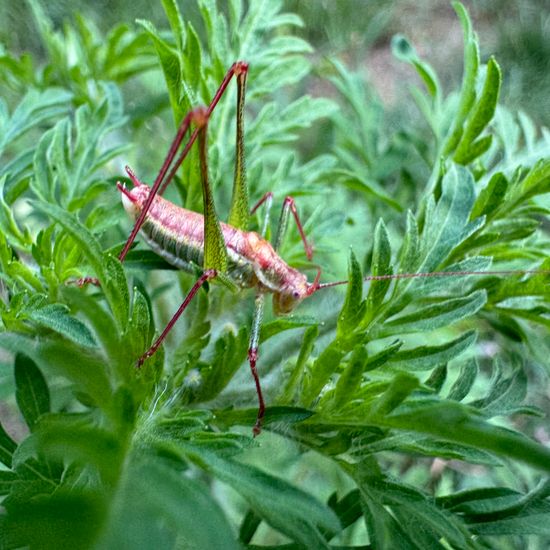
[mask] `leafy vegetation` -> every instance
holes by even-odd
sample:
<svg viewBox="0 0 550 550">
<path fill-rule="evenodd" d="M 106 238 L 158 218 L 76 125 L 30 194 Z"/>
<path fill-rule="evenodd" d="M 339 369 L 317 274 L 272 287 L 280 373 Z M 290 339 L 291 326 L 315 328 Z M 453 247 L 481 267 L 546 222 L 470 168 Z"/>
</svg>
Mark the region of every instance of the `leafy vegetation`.
<svg viewBox="0 0 550 550">
<path fill-rule="evenodd" d="M 173 0 L 163 0 L 169 32 L 146 20 L 116 27 L 104 36 L 82 16 L 58 31 L 50 24 L 38 0 L 29 0 L 47 60 L 1 50 L 0 157 L 0 288 L 2 395 L 15 402 L 29 431 L 14 437 L 16 422 L 0 429 L 1 538 L 3 547 L 68 548 L 236 548 L 260 546 L 294 548 L 525 548 L 525 537 L 537 549 L 550 537 L 550 484 L 541 476 L 550 472 L 550 449 L 532 436 L 545 404 L 535 390 L 548 384 L 550 304 L 547 216 L 550 185 L 549 136 L 522 113 L 513 113 L 498 103 L 503 70 L 493 57 L 481 64 L 479 43 L 463 5 L 453 4 L 464 34 L 464 73 L 460 90 L 445 91 L 436 72 L 402 35 L 393 38 L 393 54 L 417 72 L 422 86 L 410 90 L 423 120 L 403 120 L 397 132 L 389 130 L 383 105 L 362 78 L 336 59 L 314 66 L 311 46 L 293 33 L 303 22 L 275 0 L 231 1 L 222 12 L 213 0 L 199 0 L 200 28 L 184 18 Z M 193 284 L 193 277 L 172 270 L 139 245 L 122 266 L 116 258 L 129 228 L 114 184 L 127 161 L 143 180 L 152 180 L 178 121 L 190 107 L 209 101 L 231 63 L 240 58 L 250 62 L 246 120 L 247 178 L 253 200 L 271 189 L 279 202 L 287 193 L 296 197 L 325 280 L 350 279 L 346 288 L 320 290 L 288 318 L 269 318 L 262 328 L 259 364 L 269 401 L 263 434 L 252 439 L 257 402 L 246 364 L 253 296 L 233 294 L 219 285 L 198 294 L 164 348 L 137 371 L 136 362 Z M 209 127 L 210 170 L 220 216 L 226 218 L 234 161 L 235 92 L 232 87 L 215 112 Z M 197 153 L 193 151 L 167 196 L 196 210 L 202 209 Z M 379 280 L 364 289 L 363 276 L 436 271 L 480 271 L 505 269 L 545 271 L 521 275 Z M 292 265 L 314 275 L 315 267 L 305 261 L 298 233 L 293 228 L 281 254 Z M 331 98 L 310 97 L 315 69 L 334 86 Z M 97 275 L 101 288 L 80 289 L 69 283 L 81 275 Z M 306 155 L 296 152 L 302 136 L 312 137 Z M 164 76 L 167 92 L 157 90 Z"/>
</svg>

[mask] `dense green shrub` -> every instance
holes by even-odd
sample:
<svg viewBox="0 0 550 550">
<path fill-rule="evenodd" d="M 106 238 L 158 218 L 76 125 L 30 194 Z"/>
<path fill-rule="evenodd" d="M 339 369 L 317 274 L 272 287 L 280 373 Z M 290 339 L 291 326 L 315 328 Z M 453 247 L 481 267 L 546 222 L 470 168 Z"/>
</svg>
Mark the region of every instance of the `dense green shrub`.
<svg viewBox="0 0 550 550">
<path fill-rule="evenodd" d="M 535 389 L 548 385 L 549 273 L 375 281 L 363 292 L 365 274 L 443 271 L 550 270 L 548 229 L 540 225 L 547 213 L 550 184 L 549 137 L 526 116 L 497 105 L 502 71 L 494 58 L 481 65 L 477 40 L 463 5 L 454 4 L 464 33 L 464 74 L 460 90 L 445 92 L 434 70 L 401 35 L 392 40 L 393 55 L 415 68 L 423 87 L 410 89 L 423 120 L 403 120 L 397 132 L 389 131 L 383 105 L 361 77 L 334 59 L 314 64 L 311 47 L 292 32 L 303 23 L 274 0 L 230 1 L 222 12 L 213 0 L 199 0 L 200 27 L 182 18 L 174 1 L 162 0 L 171 30 L 162 32 L 146 20 L 116 27 L 104 36 L 83 17 L 54 30 L 37 0 L 29 0 L 46 56 L 44 64 L 28 54 L 0 51 L 0 200 L 0 337 L 3 398 L 14 398 L 28 428 L 28 435 L 13 438 L 0 428 L 0 492 L 5 495 L 0 523 L 1 547 L 72 548 L 237 548 L 253 544 L 292 547 L 452 548 L 523 547 L 522 535 L 540 535 L 534 545 L 550 535 L 550 487 L 537 472 L 550 472 L 550 450 L 530 437 L 543 410 Z M 320 290 L 288 318 L 268 318 L 261 332 L 260 367 L 269 403 L 262 436 L 251 438 L 257 401 L 246 364 L 253 295 L 235 295 L 217 284 L 198 295 L 162 350 L 137 371 L 136 363 L 192 284 L 192 276 L 175 272 L 139 245 L 122 266 L 116 258 L 129 229 L 115 185 L 127 161 L 143 180 L 153 180 L 175 128 L 164 119 L 170 105 L 176 123 L 190 107 L 209 101 L 230 64 L 240 58 L 250 63 L 246 121 L 247 170 L 252 199 L 272 189 L 279 203 L 287 193 L 296 196 L 326 281 L 349 277 L 348 288 Z M 216 109 L 209 130 L 210 170 L 222 219 L 226 217 L 234 159 L 234 88 Z M 190 208 L 202 209 L 195 150 L 167 195 Z M 281 253 L 289 263 L 314 276 L 316 268 L 304 260 L 298 232 L 292 229 Z M 309 97 L 315 71 L 334 86 L 331 99 Z M 102 287 L 82 289 L 67 283 L 83 275 L 97 275 Z M 297 138 L 306 134 L 311 141 L 300 155 Z"/>
</svg>

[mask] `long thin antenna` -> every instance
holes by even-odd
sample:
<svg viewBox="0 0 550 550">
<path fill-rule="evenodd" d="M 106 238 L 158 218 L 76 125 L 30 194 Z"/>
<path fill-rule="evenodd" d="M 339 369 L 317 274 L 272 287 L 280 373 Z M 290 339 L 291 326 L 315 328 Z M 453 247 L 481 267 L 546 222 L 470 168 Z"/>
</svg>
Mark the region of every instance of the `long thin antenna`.
<svg viewBox="0 0 550 550">
<path fill-rule="evenodd" d="M 441 271 L 431 272 L 409 273 L 404 273 L 381 275 L 372 275 L 364 277 L 362 281 L 371 281 L 390 280 L 420 278 L 437 277 L 472 276 L 479 276 L 496 275 L 494 276 L 511 275 L 542 274 L 550 274 L 550 270 L 491 270 L 489 271 Z M 347 284 L 349 281 L 345 280 L 318 284 L 316 290 L 326 288 Z"/>
</svg>

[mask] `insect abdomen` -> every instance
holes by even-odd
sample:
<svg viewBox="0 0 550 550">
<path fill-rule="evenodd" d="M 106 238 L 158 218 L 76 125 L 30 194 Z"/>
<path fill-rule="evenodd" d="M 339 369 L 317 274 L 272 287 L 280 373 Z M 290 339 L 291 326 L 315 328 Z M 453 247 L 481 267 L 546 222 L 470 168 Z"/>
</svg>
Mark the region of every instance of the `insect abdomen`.
<svg viewBox="0 0 550 550">
<path fill-rule="evenodd" d="M 162 257 L 169 263 L 180 269 L 190 272 L 194 272 L 193 263 L 197 266 L 201 266 L 203 262 L 203 248 L 199 243 L 194 242 L 182 235 L 175 234 L 160 223 L 159 220 L 152 219 L 148 216 L 141 229 L 143 235 L 148 244 L 156 254 Z"/>
<path fill-rule="evenodd" d="M 194 273 L 202 267 L 204 254 L 204 219 L 202 215 L 177 206 L 160 197 L 156 197 L 149 211 L 141 230 L 148 244 L 154 252 L 179 269 Z M 248 288 L 256 285 L 256 279 L 253 267 L 250 260 L 240 254 L 230 246 L 228 246 L 228 270 L 227 274 L 239 287 Z M 140 189 L 135 188 L 133 193 Z"/>
</svg>

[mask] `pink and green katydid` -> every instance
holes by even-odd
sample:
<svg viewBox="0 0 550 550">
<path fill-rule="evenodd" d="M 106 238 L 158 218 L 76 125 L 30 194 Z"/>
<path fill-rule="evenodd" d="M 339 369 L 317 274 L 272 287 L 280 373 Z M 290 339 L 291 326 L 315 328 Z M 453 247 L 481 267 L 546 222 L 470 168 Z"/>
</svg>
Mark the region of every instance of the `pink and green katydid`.
<svg viewBox="0 0 550 550">
<path fill-rule="evenodd" d="M 244 101 L 248 64 L 241 61 L 233 64 L 225 76 L 209 106 L 196 108 L 186 115 L 180 125 L 159 173 L 151 187 L 141 183 L 130 168 L 125 168 L 134 186 L 131 190 L 117 183 L 125 210 L 136 222 L 119 256 L 120 262 L 124 260 L 140 230 L 145 240 L 154 251 L 175 267 L 195 273 L 195 266 L 202 266 L 203 272 L 193 286 L 179 308 L 155 342 L 138 360 L 138 367 L 154 354 L 195 295 L 207 281 L 215 279 L 234 289 L 252 288 L 257 291 L 248 354 L 248 359 L 256 387 L 259 404 L 256 422 L 253 428 L 254 435 L 260 434 L 265 405 L 257 370 L 259 336 L 263 315 L 265 294 L 273 294 L 273 306 L 276 314 L 289 313 L 304 299 L 320 289 L 344 284 L 348 281 L 320 283 L 320 267 L 312 283 L 308 281 L 306 275 L 288 265 L 277 253 L 285 233 L 290 213 L 294 218 L 303 242 L 307 258 L 312 260 L 312 248 L 306 237 L 292 197 L 285 197 L 274 244 L 264 240 L 273 196 L 269 191 L 250 211 L 246 181 L 244 150 Z M 207 155 L 207 127 L 210 116 L 233 77 L 237 82 L 236 161 L 232 199 L 228 223 L 220 223 L 216 214 L 213 197 L 208 178 Z M 180 207 L 162 198 L 162 194 L 198 137 L 199 157 L 204 209 L 204 215 Z M 426 277 L 441 277 L 475 275 L 541 273 L 541 271 L 453 271 L 367 276 L 364 281 Z M 264 203 L 266 212 L 261 234 L 247 231 L 250 214 Z M 191 125 L 195 127 L 178 156 L 178 152 Z M 97 279 L 88 277 L 80 280 L 80 284 L 97 283 Z"/>
<path fill-rule="evenodd" d="M 153 355 L 194 296 L 205 282 L 216 278 L 233 288 L 253 288 L 257 290 L 248 357 L 259 400 L 257 419 L 253 431 L 255 435 L 260 433 L 265 406 L 256 366 L 258 354 L 259 335 L 263 314 L 265 294 L 272 293 L 274 310 L 278 314 L 288 313 L 301 301 L 319 288 L 319 274 L 311 284 L 305 275 L 287 264 L 276 252 L 283 238 L 290 212 L 292 213 L 303 241 L 307 257 L 311 260 L 313 251 L 306 238 L 292 197 L 286 197 L 281 214 L 278 232 L 273 246 L 257 233 L 247 231 L 250 214 L 265 202 L 266 212 L 262 234 L 267 230 L 272 194 L 268 192 L 250 212 L 246 181 L 244 151 L 244 100 L 248 64 L 242 61 L 234 63 L 227 73 L 209 106 L 196 108 L 185 115 L 152 188 L 141 183 L 130 168 L 125 168 L 135 188 L 128 190 L 118 182 L 125 210 L 137 221 L 119 257 L 123 262 L 139 230 L 154 251 L 174 266 L 192 272 L 197 264 L 205 270 L 189 292 L 183 303 L 155 342 L 138 360 L 139 367 Z M 237 81 L 236 163 L 233 192 L 228 224 L 220 223 L 215 211 L 213 198 L 208 178 L 207 155 L 207 129 L 209 117 L 234 75 Z M 173 177 L 197 138 L 199 143 L 199 157 L 204 209 L 204 215 L 178 207 L 160 196 Z M 192 123 L 196 127 L 178 156 L 178 151 Z"/>
</svg>

